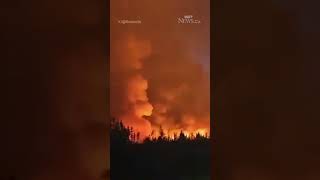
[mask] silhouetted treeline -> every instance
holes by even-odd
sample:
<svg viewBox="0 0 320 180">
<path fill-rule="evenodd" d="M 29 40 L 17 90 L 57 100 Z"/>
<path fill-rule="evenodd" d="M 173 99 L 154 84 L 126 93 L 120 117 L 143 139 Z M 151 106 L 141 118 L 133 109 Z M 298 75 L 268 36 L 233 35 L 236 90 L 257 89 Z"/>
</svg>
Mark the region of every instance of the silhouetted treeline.
<svg viewBox="0 0 320 180">
<path fill-rule="evenodd" d="M 121 121 L 113 119 L 111 122 L 111 174 L 111 180 L 124 180 L 128 179 L 135 180 L 150 180 L 164 179 L 171 180 L 186 180 L 194 178 L 203 179 L 209 179 L 210 175 L 210 150 L 211 152 L 210 140 L 208 137 L 198 134 L 192 135 L 188 137 L 182 132 L 172 138 L 167 137 L 160 127 L 159 137 L 153 137 L 151 136 L 144 139 L 140 139 L 139 132 L 134 132 L 131 127 L 126 127 Z"/>
</svg>

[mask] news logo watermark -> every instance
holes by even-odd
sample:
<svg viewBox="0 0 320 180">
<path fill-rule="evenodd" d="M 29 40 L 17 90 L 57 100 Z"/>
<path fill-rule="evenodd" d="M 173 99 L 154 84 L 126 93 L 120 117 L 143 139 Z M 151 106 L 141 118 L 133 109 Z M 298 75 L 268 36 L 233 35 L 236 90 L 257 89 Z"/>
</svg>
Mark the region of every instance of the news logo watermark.
<svg viewBox="0 0 320 180">
<path fill-rule="evenodd" d="M 193 15 L 185 15 L 185 16 L 177 18 L 177 22 L 180 24 L 200 24 L 201 22 L 202 21 L 193 18 Z"/>
</svg>

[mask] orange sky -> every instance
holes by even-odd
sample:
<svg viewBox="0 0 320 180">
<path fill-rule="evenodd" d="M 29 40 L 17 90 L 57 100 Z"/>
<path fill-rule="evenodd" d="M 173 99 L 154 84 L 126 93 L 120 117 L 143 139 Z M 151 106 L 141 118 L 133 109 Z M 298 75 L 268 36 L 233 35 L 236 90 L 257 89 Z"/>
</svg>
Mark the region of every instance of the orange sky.
<svg viewBox="0 0 320 180">
<path fill-rule="evenodd" d="M 110 95 L 111 99 L 111 115 L 122 120 L 126 125 L 131 126 L 144 137 L 149 135 L 154 130 L 158 130 L 161 125 L 167 134 L 171 135 L 175 132 L 185 131 L 186 133 L 197 132 L 209 134 L 210 126 L 210 111 L 209 66 L 210 62 L 209 21 L 209 1 L 198 2 L 194 0 L 187 0 L 183 4 L 165 0 L 155 4 L 146 0 L 132 2 L 121 0 L 113 0 L 111 4 L 111 73 Z M 201 20 L 201 24 L 179 24 L 177 19 L 185 15 L 192 15 L 195 20 Z M 128 24 L 118 23 L 119 20 L 141 21 L 137 24 Z"/>
</svg>

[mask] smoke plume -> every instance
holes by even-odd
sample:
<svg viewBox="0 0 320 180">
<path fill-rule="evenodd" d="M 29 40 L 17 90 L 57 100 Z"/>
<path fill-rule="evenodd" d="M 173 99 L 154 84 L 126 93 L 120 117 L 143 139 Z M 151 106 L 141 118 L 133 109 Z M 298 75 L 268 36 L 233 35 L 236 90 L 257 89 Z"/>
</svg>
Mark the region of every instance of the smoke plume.
<svg viewBox="0 0 320 180">
<path fill-rule="evenodd" d="M 111 104 L 111 115 L 123 121 L 127 126 L 131 126 L 143 136 L 148 136 L 154 129 L 156 131 L 161 127 L 165 130 L 166 134 L 170 136 L 183 130 L 187 134 L 194 133 L 209 134 L 210 116 L 209 59 L 210 54 L 209 50 L 210 46 L 209 41 L 209 9 L 208 5 L 209 1 L 205 2 L 197 2 L 190 0 L 183 5 L 169 1 L 157 2 L 157 8 L 151 3 L 147 1 L 140 1 L 133 4 L 123 0 L 111 3 L 111 70 L 111 86 L 110 90 Z M 200 20 L 201 24 L 178 24 L 177 19 L 178 18 L 188 14 L 192 14 L 194 18 Z M 118 23 L 122 20 L 142 21 L 140 24 L 128 24 Z M 158 9 L 151 12 L 150 9 Z"/>
</svg>

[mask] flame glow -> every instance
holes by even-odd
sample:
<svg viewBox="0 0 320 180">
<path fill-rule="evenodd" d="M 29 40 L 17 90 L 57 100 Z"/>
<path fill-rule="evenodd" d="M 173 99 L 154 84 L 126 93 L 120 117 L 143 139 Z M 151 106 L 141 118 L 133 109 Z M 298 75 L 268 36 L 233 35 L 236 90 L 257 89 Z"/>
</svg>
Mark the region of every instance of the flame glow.
<svg viewBox="0 0 320 180">
<path fill-rule="evenodd" d="M 199 63 L 203 56 L 194 57 L 194 52 L 186 51 L 187 47 L 184 43 L 203 45 L 205 41 L 192 40 L 194 41 L 185 40 L 185 36 L 186 32 L 179 34 L 173 34 L 169 33 L 164 36 L 158 33 L 154 27 L 146 24 L 134 26 L 127 28 L 117 23 L 111 28 L 111 74 L 111 96 L 111 115 L 120 120 L 127 126 L 133 127 L 133 130 L 140 133 L 141 139 L 150 136 L 155 138 L 160 136 L 160 127 L 163 129 L 165 136 L 173 139 L 182 132 L 188 137 L 193 137 L 199 134 L 203 136 L 209 136 L 210 132 L 210 94 L 208 73 L 203 66 Z M 207 57 L 208 52 L 201 52 Z M 175 39 L 180 39 L 181 42 Z"/>
</svg>

